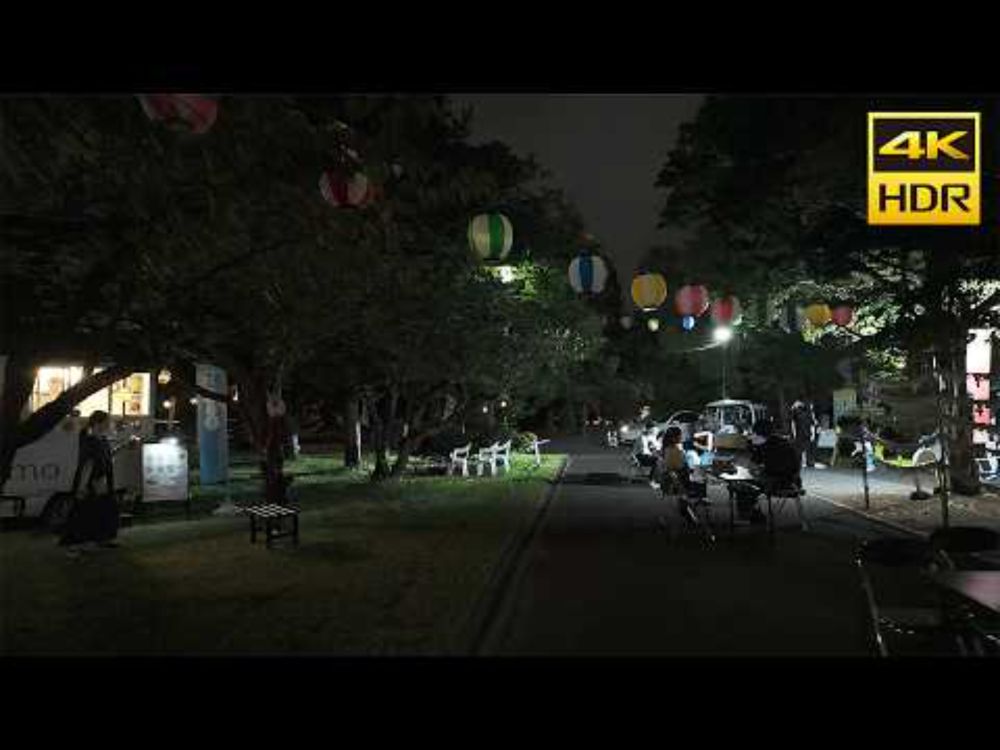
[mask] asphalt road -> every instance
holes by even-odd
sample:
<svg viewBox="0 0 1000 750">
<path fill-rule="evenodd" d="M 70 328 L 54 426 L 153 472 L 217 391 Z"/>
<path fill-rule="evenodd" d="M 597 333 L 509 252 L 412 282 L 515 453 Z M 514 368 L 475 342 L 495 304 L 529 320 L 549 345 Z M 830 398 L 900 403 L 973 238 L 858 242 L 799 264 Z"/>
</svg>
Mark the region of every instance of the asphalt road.
<svg viewBox="0 0 1000 750">
<path fill-rule="evenodd" d="M 630 471 L 623 455 L 582 439 L 549 447 L 572 455 L 538 532 L 522 558 L 486 641 L 484 653 L 500 655 L 667 655 L 678 656 L 869 655 L 861 592 L 851 556 L 858 540 L 898 533 L 814 497 L 806 497 L 804 507 L 811 526 L 808 534 L 799 529 L 792 502 L 781 512 L 773 545 L 763 527 L 738 526 L 732 539 L 728 534 L 728 507 L 724 490 L 711 490 L 718 541 L 713 545 L 682 529 L 675 509 L 647 484 L 629 481 Z"/>
</svg>

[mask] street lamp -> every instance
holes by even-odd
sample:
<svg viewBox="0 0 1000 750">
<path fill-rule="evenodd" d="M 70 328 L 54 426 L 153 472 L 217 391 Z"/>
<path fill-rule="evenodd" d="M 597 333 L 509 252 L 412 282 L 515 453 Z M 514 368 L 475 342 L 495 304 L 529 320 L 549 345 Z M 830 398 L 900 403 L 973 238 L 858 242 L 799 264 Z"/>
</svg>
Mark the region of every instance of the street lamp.
<svg viewBox="0 0 1000 750">
<path fill-rule="evenodd" d="M 727 387 L 727 352 L 728 354 L 727 344 L 733 339 L 733 332 L 732 328 L 725 326 L 716 327 L 713 333 L 713 337 L 715 341 L 722 345 L 722 353 L 723 357 L 722 370 L 722 399 L 728 398 Z"/>
</svg>

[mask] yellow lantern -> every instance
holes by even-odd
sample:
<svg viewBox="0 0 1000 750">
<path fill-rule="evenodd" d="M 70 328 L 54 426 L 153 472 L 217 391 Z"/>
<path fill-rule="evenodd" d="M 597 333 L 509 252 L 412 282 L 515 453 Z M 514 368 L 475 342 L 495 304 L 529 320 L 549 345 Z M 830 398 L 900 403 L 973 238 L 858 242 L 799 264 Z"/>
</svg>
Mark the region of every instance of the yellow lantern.
<svg viewBox="0 0 1000 750">
<path fill-rule="evenodd" d="M 635 276 L 632 282 L 631 291 L 633 300 L 637 306 L 643 310 L 654 310 L 660 307 L 666 299 L 667 293 L 667 285 L 663 275 L 656 273 L 647 273 Z"/>
<path fill-rule="evenodd" d="M 820 328 L 829 323 L 832 317 L 831 311 L 828 305 L 824 303 L 816 303 L 808 306 L 805 310 L 805 315 L 809 322 L 815 327 Z"/>
</svg>

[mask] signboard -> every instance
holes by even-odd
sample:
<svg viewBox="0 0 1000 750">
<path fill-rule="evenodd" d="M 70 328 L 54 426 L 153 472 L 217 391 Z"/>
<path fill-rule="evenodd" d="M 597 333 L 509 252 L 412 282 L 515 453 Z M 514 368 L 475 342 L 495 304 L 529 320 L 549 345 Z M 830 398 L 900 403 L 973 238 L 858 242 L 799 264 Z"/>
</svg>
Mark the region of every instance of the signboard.
<svg viewBox="0 0 1000 750">
<path fill-rule="evenodd" d="M 175 501 L 188 501 L 188 453 L 185 447 L 179 443 L 163 442 L 142 445 L 142 493 L 144 502 Z"/>
<path fill-rule="evenodd" d="M 986 376 L 969 374 L 967 377 L 967 389 L 969 397 L 974 401 L 990 401 L 990 380 Z"/>
<path fill-rule="evenodd" d="M 989 375 L 991 371 L 991 334 L 994 332 L 990 329 L 976 329 L 969 332 L 974 335 L 973 340 L 968 343 L 967 350 L 966 373 L 973 374 Z"/>
<path fill-rule="evenodd" d="M 199 448 L 199 480 L 201 484 L 225 483 L 228 479 L 228 449 L 227 404 L 207 398 L 199 397 L 197 408 L 197 437 Z M 196 366 L 196 384 L 202 388 L 226 396 L 228 391 L 225 371 L 215 366 L 200 364 Z"/>
<path fill-rule="evenodd" d="M 857 391 L 853 388 L 836 389 L 832 394 L 833 400 L 833 424 L 836 425 L 841 417 L 857 412 L 858 408 L 857 395 Z"/>
</svg>

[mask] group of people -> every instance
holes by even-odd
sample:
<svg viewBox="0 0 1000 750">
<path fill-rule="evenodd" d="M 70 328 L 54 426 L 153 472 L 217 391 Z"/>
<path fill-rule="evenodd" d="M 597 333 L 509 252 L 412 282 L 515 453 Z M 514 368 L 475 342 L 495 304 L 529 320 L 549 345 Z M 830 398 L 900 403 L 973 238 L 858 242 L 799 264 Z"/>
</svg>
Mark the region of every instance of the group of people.
<svg viewBox="0 0 1000 750">
<path fill-rule="evenodd" d="M 714 462 L 714 440 L 711 432 L 695 430 L 686 440 L 680 426 L 671 426 L 658 434 L 652 428 L 645 431 L 637 442 L 635 460 L 641 467 L 648 468 L 650 482 L 666 491 L 672 482 L 678 482 L 681 490 L 678 494 L 680 516 L 690 523 L 694 520 L 689 510 L 689 502 L 707 497 L 707 469 Z M 758 506 L 758 501 L 766 492 L 789 488 L 801 489 L 801 468 L 804 452 L 793 440 L 795 434 L 804 434 L 801 429 L 790 438 L 780 433 L 771 419 L 763 419 L 754 424 L 750 441 L 751 479 L 734 483 L 732 487 L 735 494 L 737 511 L 740 517 L 755 524 L 766 522 L 766 517 Z"/>
</svg>

